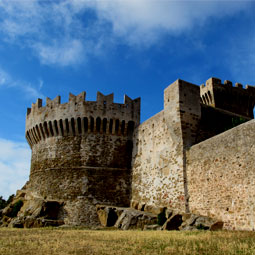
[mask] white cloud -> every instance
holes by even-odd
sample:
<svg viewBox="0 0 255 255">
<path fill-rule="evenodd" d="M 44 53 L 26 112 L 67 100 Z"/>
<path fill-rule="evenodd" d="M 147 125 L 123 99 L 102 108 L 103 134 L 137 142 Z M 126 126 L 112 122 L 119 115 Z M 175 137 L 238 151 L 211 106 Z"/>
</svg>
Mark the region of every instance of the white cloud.
<svg viewBox="0 0 255 255">
<path fill-rule="evenodd" d="M 219 18 L 227 15 L 231 15 L 244 9 L 247 9 L 249 5 L 248 2 L 242 1 L 209 1 L 205 0 L 195 1 L 179 1 L 163 0 L 159 1 L 151 0 L 127 0 L 129 1 L 114 0 L 110 1 L 106 0 L 96 0 L 89 2 L 92 8 L 96 10 L 99 18 L 107 20 L 112 23 L 114 32 L 116 34 L 127 39 L 129 43 L 133 44 L 134 43 L 154 43 L 162 33 L 168 33 L 176 35 L 194 27 L 203 25 L 206 20 L 211 17 L 215 17 Z"/>
<path fill-rule="evenodd" d="M 194 1 L 188 0 L 184 1 L 162 0 L 75 0 L 50 1 L 28 0 L 24 1 L 18 0 L 0 0 L 0 31 L 5 35 L 3 39 L 16 43 L 21 40 L 20 44 L 24 45 L 33 49 L 40 60 L 44 64 L 65 66 L 79 63 L 86 58 L 88 54 L 96 54 L 103 51 L 106 43 L 116 42 L 120 39 L 130 45 L 135 45 L 150 46 L 157 42 L 165 34 L 178 35 L 197 26 L 203 26 L 208 18 L 221 18 L 227 15 L 232 15 L 243 10 L 249 9 L 250 1 L 232 1 L 228 0 L 222 1 L 217 0 L 213 1 L 206 0 Z M 96 16 L 91 19 L 92 15 L 88 12 L 93 12 Z"/>
<path fill-rule="evenodd" d="M 1 87 L 15 88 L 21 90 L 24 92 L 24 96 L 30 98 L 45 98 L 41 92 L 40 91 L 42 84 L 43 81 L 39 81 L 38 89 L 30 84 L 30 83 L 19 80 L 15 80 L 17 79 L 10 77 L 12 76 L 0 67 L 0 87 L 3 86 Z"/>
<path fill-rule="evenodd" d="M 84 53 L 83 45 L 82 45 L 81 41 L 77 40 L 70 40 L 65 43 L 61 43 L 61 45 L 55 43 L 55 45 L 46 45 L 41 43 L 37 44 L 35 44 L 34 48 L 39 56 L 41 60 L 42 63 L 47 64 L 57 64 L 61 66 L 65 66 L 70 65 L 77 63 L 80 63 L 84 57 L 83 55 Z"/>
<path fill-rule="evenodd" d="M 21 189 L 26 182 L 29 178 L 31 151 L 26 143 L 16 142 L 0 138 L 0 195 L 7 199 L 10 194 L 15 194 L 17 189 Z"/>
</svg>

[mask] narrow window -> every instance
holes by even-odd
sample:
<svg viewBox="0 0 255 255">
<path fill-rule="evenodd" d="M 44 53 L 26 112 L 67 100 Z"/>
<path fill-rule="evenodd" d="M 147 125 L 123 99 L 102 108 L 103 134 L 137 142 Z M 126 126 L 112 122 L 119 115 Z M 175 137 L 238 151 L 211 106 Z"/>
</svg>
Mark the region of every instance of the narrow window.
<svg viewBox="0 0 255 255">
<path fill-rule="evenodd" d="M 121 123 L 121 134 L 124 135 L 125 127 L 125 121 L 124 119 Z"/>
<path fill-rule="evenodd" d="M 33 133 L 35 138 L 36 144 L 39 140 L 37 136 L 35 128 L 33 126 L 32 131 Z"/>
<path fill-rule="evenodd" d="M 59 135 L 59 132 L 57 122 L 58 121 L 54 120 L 54 125 L 56 133 L 56 135 Z"/>
<path fill-rule="evenodd" d="M 209 98 L 211 104 L 212 102 L 212 97 L 210 91 L 208 91 L 208 94 Z"/>
<path fill-rule="evenodd" d="M 81 134 L 82 133 L 81 124 L 81 119 L 79 116 L 77 119 L 78 129 L 78 133 Z"/>
<path fill-rule="evenodd" d="M 100 117 L 97 117 L 96 122 L 96 131 L 99 132 L 100 132 L 101 122 L 101 121 Z"/>
<path fill-rule="evenodd" d="M 82 118 L 84 119 L 84 128 L 85 132 L 88 132 L 88 118 L 86 117 Z"/>
<path fill-rule="evenodd" d="M 128 124 L 128 129 L 127 133 L 128 131 L 128 136 L 132 136 L 133 135 L 134 127 L 134 122 L 133 121 L 129 121 Z"/>
<path fill-rule="evenodd" d="M 63 122 L 61 118 L 59 121 L 60 131 L 61 129 L 61 134 L 63 137 L 64 133 Z"/>
<path fill-rule="evenodd" d="M 119 126 L 119 122 L 118 118 L 115 122 L 115 134 L 118 134 Z"/>
<path fill-rule="evenodd" d="M 206 94 L 205 94 L 206 104 L 210 104 L 209 103 L 208 95 Z"/>
<path fill-rule="evenodd" d="M 40 132 L 38 126 L 39 125 L 36 125 L 36 129 L 37 135 L 39 138 L 40 141 L 41 139 L 41 137 Z"/>
<path fill-rule="evenodd" d="M 90 117 L 90 129 L 92 133 L 94 130 L 94 118 L 92 117 Z"/>
<path fill-rule="evenodd" d="M 49 121 L 49 128 L 51 136 L 54 136 L 54 134 L 51 121 Z"/>
<path fill-rule="evenodd" d="M 43 138 L 44 140 L 45 138 L 45 136 L 42 124 L 40 122 L 39 127 L 40 128 Z"/>
<path fill-rule="evenodd" d="M 44 129 L 47 137 L 49 137 L 49 133 L 47 123 L 45 120 L 44 125 Z"/>
<path fill-rule="evenodd" d="M 74 118 L 71 118 L 71 126 L 73 134 L 74 136 L 75 134 L 75 125 Z"/>
<path fill-rule="evenodd" d="M 110 119 L 109 128 L 109 133 L 112 134 L 113 124 L 113 119 Z"/>
<path fill-rule="evenodd" d="M 67 134 L 69 134 L 69 124 L 68 119 L 65 119 L 66 131 Z"/>
<path fill-rule="evenodd" d="M 103 133 L 106 133 L 107 121 L 107 119 L 105 117 L 103 120 Z"/>
<path fill-rule="evenodd" d="M 206 104 L 205 96 L 203 94 L 202 99 L 203 103 Z"/>
<path fill-rule="evenodd" d="M 33 133 L 32 134 L 32 129 L 30 129 L 29 132 L 31 139 L 31 140 L 33 144 L 36 143 Z"/>
</svg>

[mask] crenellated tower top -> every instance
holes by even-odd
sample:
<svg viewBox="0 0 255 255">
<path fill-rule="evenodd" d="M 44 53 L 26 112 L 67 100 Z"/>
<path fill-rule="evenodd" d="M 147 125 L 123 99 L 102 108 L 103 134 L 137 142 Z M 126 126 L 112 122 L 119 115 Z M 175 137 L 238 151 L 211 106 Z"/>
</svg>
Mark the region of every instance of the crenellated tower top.
<svg viewBox="0 0 255 255">
<path fill-rule="evenodd" d="M 109 134 L 124 135 L 128 135 L 128 129 L 133 129 L 140 124 L 140 98 L 132 99 L 126 95 L 124 97 L 124 103 L 114 103 L 114 94 L 104 95 L 98 91 L 96 101 L 85 101 L 86 92 L 82 92 L 76 96 L 71 93 L 69 95 L 69 100 L 67 103 L 61 104 L 61 97 L 59 96 L 52 100 L 50 98 L 46 98 L 46 104 L 44 107 L 41 99 L 37 99 L 36 103 L 33 103 L 31 108 L 27 108 L 26 127 L 26 137 L 31 147 L 34 144 L 49 137 L 54 136 L 81 135 L 87 132 L 96 132 Z"/>
<path fill-rule="evenodd" d="M 210 106 L 228 111 L 234 113 L 244 116 L 244 117 L 253 118 L 253 111 L 255 104 L 255 86 L 246 85 L 244 89 L 241 83 L 237 83 L 233 87 L 231 81 L 225 80 L 223 85 L 220 79 L 216 78 L 211 78 L 206 81 L 206 85 L 202 84 L 200 87 L 200 94 L 202 103 Z"/>
</svg>

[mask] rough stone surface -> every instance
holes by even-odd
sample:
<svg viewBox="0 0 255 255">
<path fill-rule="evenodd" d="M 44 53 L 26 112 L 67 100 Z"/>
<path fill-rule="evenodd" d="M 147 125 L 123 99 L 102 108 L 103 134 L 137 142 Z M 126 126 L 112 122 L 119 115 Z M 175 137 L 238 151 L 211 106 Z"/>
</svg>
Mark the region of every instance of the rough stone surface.
<svg viewBox="0 0 255 255">
<path fill-rule="evenodd" d="M 162 230 L 212 230 L 210 231 L 222 230 L 223 228 L 224 223 L 221 221 L 207 217 L 199 215 L 183 213 L 174 212 L 166 221 L 162 228 Z"/>
<path fill-rule="evenodd" d="M 226 229 L 255 230 L 254 162 L 255 122 L 251 121 L 255 102 L 255 89 L 251 85 L 244 88 L 238 83 L 234 88 L 229 80 L 222 83 L 218 78 L 210 78 L 205 85 L 198 86 L 181 80 L 176 81 L 164 90 L 164 109 L 140 125 L 140 98 L 133 100 L 125 95 L 124 104 L 113 103 L 113 94 L 105 96 L 99 92 L 95 102 L 85 101 L 85 91 L 77 96 L 70 94 L 68 103 L 60 104 L 60 96 L 52 100 L 47 98 L 45 107 L 40 99 L 28 109 L 26 123 L 26 138 L 32 150 L 30 178 L 23 195 L 17 194 L 24 204 L 17 216 L 20 221 L 30 217 L 39 221 L 33 225 L 46 225 L 38 219 L 44 218 L 43 222 L 52 221 L 63 222 L 68 225 L 83 225 L 95 227 L 99 225 L 98 215 L 104 225 L 113 225 L 115 210 L 111 209 L 107 212 L 101 209 L 96 213 L 96 205 L 103 204 L 124 207 L 130 206 L 140 212 L 119 211 L 118 226 L 125 229 L 144 225 L 148 213 L 160 214 L 164 212 L 168 221 L 168 228 L 175 228 L 182 222 L 191 222 L 185 228 L 204 226 L 201 218 L 188 217 L 190 213 L 211 218 L 219 217 L 219 222 L 212 223 L 209 228 L 220 228 L 222 220 Z M 8 218 L 8 208 L 2 211 L 2 225 L 20 225 L 19 221 Z M 229 129 L 238 124 L 243 124 L 238 127 Z M 31 225 L 28 220 L 27 226 Z"/>
<path fill-rule="evenodd" d="M 101 205 L 97 205 L 97 210 L 98 216 L 102 226 L 107 227 L 109 227 L 113 226 L 120 229 L 124 230 L 131 229 L 144 229 L 145 224 L 146 225 L 151 225 L 157 223 L 157 215 L 150 213 L 129 208 L 118 207 Z"/>
<path fill-rule="evenodd" d="M 217 217 L 224 221 L 224 227 L 227 229 L 254 230 L 255 214 L 255 173 L 254 162 L 255 148 L 254 144 L 255 138 L 255 121 L 253 120 L 191 147 L 187 154 L 187 172 L 189 184 L 189 202 L 190 210 L 195 213 L 209 216 L 210 217 Z"/>
<path fill-rule="evenodd" d="M 96 103 L 85 101 L 85 91 L 77 96 L 70 94 L 68 103 L 61 104 L 59 96 L 53 100 L 47 99 L 43 108 L 41 99 L 32 105 L 32 109 L 28 109 L 26 124 L 26 137 L 32 149 L 31 171 L 28 191 L 36 197 L 48 200 L 65 201 L 64 208 L 66 212 L 65 219 L 66 224 L 92 226 L 98 224 L 95 205 L 101 203 L 112 204 L 120 206 L 129 206 L 130 198 L 130 191 L 132 144 L 132 136 L 134 128 L 140 123 L 140 99 L 132 100 L 125 95 L 124 104 L 113 103 L 113 94 L 106 96 L 98 92 Z"/>
</svg>

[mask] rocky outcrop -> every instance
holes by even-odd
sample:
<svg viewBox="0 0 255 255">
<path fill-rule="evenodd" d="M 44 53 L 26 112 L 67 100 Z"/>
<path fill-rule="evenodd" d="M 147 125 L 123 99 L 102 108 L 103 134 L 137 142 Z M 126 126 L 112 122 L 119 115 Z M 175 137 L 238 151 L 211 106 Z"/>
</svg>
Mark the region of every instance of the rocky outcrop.
<svg viewBox="0 0 255 255">
<path fill-rule="evenodd" d="M 158 212 L 158 214 L 154 214 L 152 213 L 129 208 L 117 207 L 105 205 L 97 205 L 97 213 L 102 226 L 105 227 L 115 227 L 124 230 L 131 229 L 154 230 L 212 230 L 210 231 L 221 230 L 223 227 L 223 222 L 204 216 L 192 214 L 182 213 L 175 210 L 164 208 L 154 208 L 153 212 Z"/>
<path fill-rule="evenodd" d="M 46 200 L 39 198 L 35 199 L 30 199 L 26 198 L 26 190 L 22 190 L 18 191 L 12 202 L 8 206 L 2 210 L 1 214 L 1 218 L 0 225 L 6 227 L 26 228 L 37 227 L 55 226 L 59 226 L 64 224 L 64 215 L 65 215 L 63 207 L 64 203 L 60 201 L 52 201 Z"/>
<path fill-rule="evenodd" d="M 169 210 L 169 209 L 165 212 L 167 220 L 166 221 L 162 227 L 163 230 L 209 230 L 213 231 L 218 230 L 222 230 L 223 226 L 223 222 L 216 219 L 213 219 L 209 217 L 193 214 L 185 213 L 181 213 L 174 210 Z"/>
<path fill-rule="evenodd" d="M 110 227 L 114 226 L 115 227 L 124 230 L 131 229 L 135 229 L 139 228 L 143 230 L 146 225 L 156 224 L 157 222 L 157 215 L 147 212 L 137 210 L 129 208 L 118 207 L 103 205 L 97 205 L 97 213 L 102 226 L 106 227 Z"/>
</svg>

